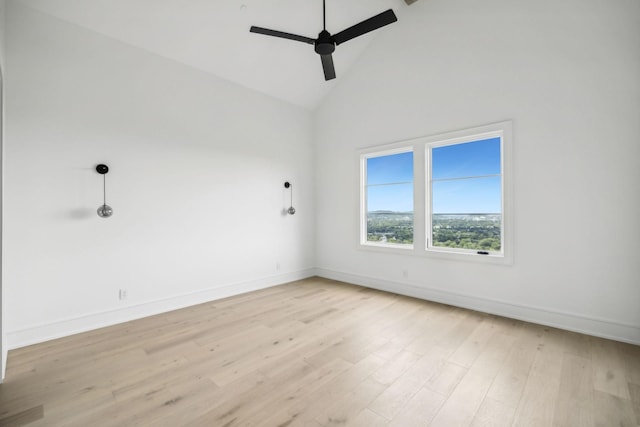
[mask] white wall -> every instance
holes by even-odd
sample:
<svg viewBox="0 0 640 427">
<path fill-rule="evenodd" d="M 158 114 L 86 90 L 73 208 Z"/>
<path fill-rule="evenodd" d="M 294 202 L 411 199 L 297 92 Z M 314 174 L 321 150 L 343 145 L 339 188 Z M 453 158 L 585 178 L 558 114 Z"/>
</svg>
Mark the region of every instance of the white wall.
<svg viewBox="0 0 640 427">
<path fill-rule="evenodd" d="M 402 21 L 380 32 L 353 71 L 341 76 L 336 89 L 311 119 L 309 113 L 184 66 L 87 31 L 10 2 L 7 17 L 5 217 L 4 328 L 13 347 L 310 275 L 316 264 L 321 275 L 633 342 L 640 343 L 640 268 L 636 260 L 640 241 L 639 155 L 640 113 L 640 4 L 634 0 L 541 2 L 422 0 L 410 6 Z M 514 266 L 485 265 L 358 251 L 358 191 L 357 148 L 505 120 L 514 120 L 515 256 Z M 107 201 L 116 211 L 107 221 L 94 214 L 102 199 L 102 179 L 93 169 L 101 161 L 109 165 Z M 297 213 L 294 217 L 281 214 L 289 199 L 282 186 L 284 179 L 294 182 Z M 128 300 L 118 301 L 120 287 L 128 290 Z"/>
<path fill-rule="evenodd" d="M 356 65 L 317 110 L 317 264 L 321 275 L 584 332 L 640 344 L 640 262 L 640 190 L 640 143 L 640 2 L 629 0 L 600 1 L 590 0 L 513 2 L 509 0 L 420 0 L 401 21 L 380 32 Z M 514 124 L 515 265 L 505 266 L 439 260 L 421 257 L 381 254 L 358 250 L 358 189 L 357 148 L 512 119 Z M 403 278 L 402 270 L 408 268 L 409 278 Z"/>
<path fill-rule="evenodd" d="M 7 107 L 5 207 L 5 269 L 6 325 L 10 348 L 186 305 L 309 276 L 314 267 L 314 208 L 311 113 L 198 71 L 37 12 L 12 1 L 7 9 Z M 102 177 L 94 169 L 101 162 L 112 168 L 106 177 L 107 203 L 114 208 L 113 218 L 101 219 L 95 213 L 102 200 Z M 282 212 L 290 200 L 283 186 L 285 179 L 294 183 L 297 214 L 290 217 Z M 119 289 L 127 289 L 128 300 L 118 300 Z"/>
</svg>

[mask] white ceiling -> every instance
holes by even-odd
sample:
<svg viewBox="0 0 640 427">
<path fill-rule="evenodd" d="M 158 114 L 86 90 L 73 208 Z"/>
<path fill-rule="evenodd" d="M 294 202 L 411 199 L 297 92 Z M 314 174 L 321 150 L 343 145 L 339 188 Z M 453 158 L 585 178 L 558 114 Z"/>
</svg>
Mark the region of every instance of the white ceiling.
<svg viewBox="0 0 640 427">
<path fill-rule="evenodd" d="M 380 31 L 393 31 L 393 27 L 402 24 L 402 15 L 411 11 L 403 0 L 327 0 L 327 30 L 333 34 L 392 7 L 398 18 L 398 22 L 338 46 L 333 56 L 338 79 L 328 82 L 324 80 L 320 58 L 309 44 L 250 33 L 249 28 L 254 25 L 315 38 L 322 29 L 322 0 L 41 0 L 21 0 L 24 4 L 48 14 L 123 42 L 174 60 L 305 108 L 314 109 L 328 92 L 336 85 Z"/>
</svg>

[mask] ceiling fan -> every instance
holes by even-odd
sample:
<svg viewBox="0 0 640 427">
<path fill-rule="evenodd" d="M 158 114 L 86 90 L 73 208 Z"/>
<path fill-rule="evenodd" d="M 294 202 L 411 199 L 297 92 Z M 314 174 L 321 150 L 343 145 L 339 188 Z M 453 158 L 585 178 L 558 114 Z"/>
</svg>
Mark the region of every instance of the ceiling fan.
<svg viewBox="0 0 640 427">
<path fill-rule="evenodd" d="M 323 29 L 319 34 L 317 39 L 264 28 L 251 25 L 250 32 L 282 38 L 298 41 L 314 45 L 315 51 L 320 55 L 325 78 L 325 80 L 330 80 L 336 77 L 332 56 L 336 46 L 357 37 L 392 23 L 398 20 L 392 9 L 388 10 L 363 21 L 333 35 L 326 30 L 326 19 L 325 0 L 323 0 Z"/>
</svg>

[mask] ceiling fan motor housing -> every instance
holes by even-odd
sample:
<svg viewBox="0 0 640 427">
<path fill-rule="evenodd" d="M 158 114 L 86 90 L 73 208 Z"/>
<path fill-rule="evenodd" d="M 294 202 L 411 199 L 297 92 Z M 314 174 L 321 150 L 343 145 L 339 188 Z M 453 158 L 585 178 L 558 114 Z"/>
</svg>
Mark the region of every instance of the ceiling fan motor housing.
<svg viewBox="0 0 640 427">
<path fill-rule="evenodd" d="M 336 44 L 331 35 L 328 31 L 324 30 L 319 33 L 317 40 L 315 42 L 315 52 L 321 55 L 328 55 L 334 53 Z"/>
</svg>

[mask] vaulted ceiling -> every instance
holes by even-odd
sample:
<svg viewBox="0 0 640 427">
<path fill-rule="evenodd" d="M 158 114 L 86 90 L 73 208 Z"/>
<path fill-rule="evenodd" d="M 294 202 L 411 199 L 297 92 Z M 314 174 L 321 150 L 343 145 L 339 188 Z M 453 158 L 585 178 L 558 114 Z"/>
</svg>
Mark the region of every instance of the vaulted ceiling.
<svg viewBox="0 0 640 427">
<path fill-rule="evenodd" d="M 333 56 L 338 79 L 325 82 L 319 55 L 314 52 L 313 45 L 250 33 L 249 28 L 254 25 L 315 38 L 322 29 L 322 0 L 40 0 L 20 0 L 23 4 L 68 22 L 234 82 L 274 97 L 313 110 L 340 80 L 380 32 L 394 30 L 393 26 L 402 25 L 402 17 L 413 10 L 402 0 L 326 0 L 327 31 L 335 33 L 390 8 L 397 14 L 398 22 L 338 46 Z"/>
</svg>

